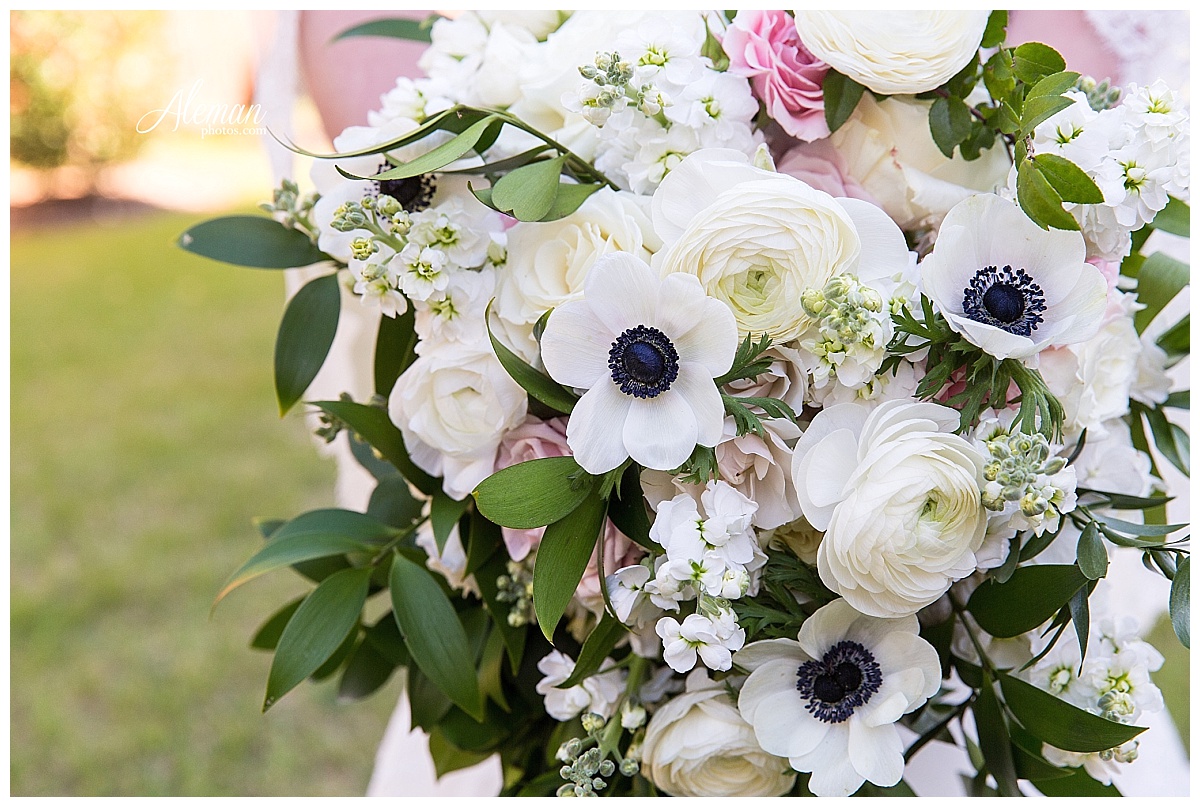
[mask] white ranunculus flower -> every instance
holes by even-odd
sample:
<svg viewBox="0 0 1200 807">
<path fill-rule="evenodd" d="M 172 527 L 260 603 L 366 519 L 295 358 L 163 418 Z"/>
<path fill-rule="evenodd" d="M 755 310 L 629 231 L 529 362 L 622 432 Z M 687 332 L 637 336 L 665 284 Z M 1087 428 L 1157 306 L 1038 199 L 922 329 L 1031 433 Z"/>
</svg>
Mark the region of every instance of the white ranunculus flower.
<svg viewBox="0 0 1200 807">
<path fill-rule="evenodd" d="M 830 137 L 830 142 L 846 162 L 848 172 L 877 202 L 900 227 L 910 229 L 936 224 L 947 211 L 975 191 L 990 192 L 1004 184 L 1011 162 L 1003 148 L 995 147 L 983 152 L 977 160 L 967 161 L 958 153 L 948 160 L 934 143 L 929 127 L 929 102 L 907 97 L 894 97 L 879 101 L 865 94 L 851 118 Z"/>
<path fill-rule="evenodd" d="M 935 404 L 894 399 L 872 410 L 857 404 L 839 404 L 819 412 L 794 448 L 793 478 L 805 519 L 817 530 L 826 532 L 818 551 L 818 571 L 823 582 L 861 612 L 882 618 L 913 614 L 945 593 L 953 582 L 974 573 L 977 565 L 975 554 L 986 536 L 987 512 L 980 501 L 984 461 L 977 447 L 954 433 L 959 421 L 957 411 Z"/>
<path fill-rule="evenodd" d="M 388 400 L 391 420 L 400 428 L 413 462 L 430 474 L 444 477 L 443 488 L 452 498 L 461 499 L 493 472 L 497 448 L 504 434 L 519 425 L 526 415 L 527 394 L 508 374 L 487 346 L 460 342 L 439 342 L 437 350 L 421 356 L 399 377 Z"/>
<path fill-rule="evenodd" d="M 648 725 L 644 742 L 642 772 L 661 790 L 675 797 L 780 796 L 792 789 L 795 778 L 784 760 L 763 751 L 722 683 L 710 680 L 705 670 L 696 670 L 687 677 L 686 691 L 673 698 L 654 713 Z"/>
<path fill-rule="evenodd" d="M 590 473 L 601 474 L 618 466 L 630 457 L 645 467 L 660 470 L 674 469 L 687 460 L 697 444 L 712 447 L 720 440 L 725 410 L 713 379 L 730 369 L 737 346 L 736 324 L 727 307 L 706 296 L 695 277 L 679 274 L 659 280 L 644 262 L 628 253 L 612 253 L 597 260 L 585 281 L 583 298 L 563 304 L 550 315 L 542 340 L 542 359 L 551 377 L 566 386 L 588 389 L 573 409 L 567 428 L 567 441 L 577 462 Z"/>
<path fill-rule="evenodd" d="M 916 616 L 882 619 L 861 615 L 843 598 L 823 606 L 803 623 L 797 641 L 782 639 L 754 642 L 735 655 L 734 664 L 750 673 L 738 697 L 738 707 L 764 751 L 786 757 L 794 769 L 813 773 L 808 787 L 818 796 L 848 796 L 867 781 L 886 788 L 900 781 L 904 768 L 904 748 L 895 721 L 925 703 L 938 689 L 942 679 L 936 650 L 918 635 L 919 625 Z"/>
<path fill-rule="evenodd" d="M 1086 245 L 1078 232 L 1040 229 L 1013 203 L 991 193 L 973 196 L 955 206 L 944 219 L 933 250 L 920 265 L 923 290 L 954 330 L 997 359 L 1029 359 L 1048 347 L 1086 341 L 1096 334 L 1101 325 L 1107 303 L 1107 283 L 1097 268 L 1084 262 Z"/>
<path fill-rule="evenodd" d="M 793 177 L 753 167 L 744 153 L 727 149 L 703 149 L 688 156 L 668 175 L 651 200 L 655 228 L 665 244 L 651 262 L 663 276 L 680 271 L 696 276 L 707 293 L 725 303 L 733 312 L 741 335 L 770 333 L 777 343 L 796 339 L 813 323 L 798 302 L 805 289 L 822 288 L 833 275 L 848 271 L 860 276 L 889 277 L 902 274 L 910 262 L 902 232 L 878 207 L 856 199 L 837 199 Z"/>
<path fill-rule="evenodd" d="M 978 51 L 989 15 L 988 10 L 948 11 L 806 11 L 798 10 L 794 12 L 797 31 L 808 50 L 839 72 L 879 94 L 915 94 L 935 89 L 958 73 Z"/>
<path fill-rule="evenodd" d="M 652 227 L 646 199 L 624 191 L 613 191 L 606 188 L 595 193 L 574 213 L 558 221 L 542 223 L 517 223 L 507 233 L 507 264 L 498 284 L 496 310 L 499 316 L 512 322 L 534 323 L 547 311 L 582 296 L 585 277 L 598 257 L 614 252 L 627 252 L 647 262 L 661 244 Z"/>
</svg>

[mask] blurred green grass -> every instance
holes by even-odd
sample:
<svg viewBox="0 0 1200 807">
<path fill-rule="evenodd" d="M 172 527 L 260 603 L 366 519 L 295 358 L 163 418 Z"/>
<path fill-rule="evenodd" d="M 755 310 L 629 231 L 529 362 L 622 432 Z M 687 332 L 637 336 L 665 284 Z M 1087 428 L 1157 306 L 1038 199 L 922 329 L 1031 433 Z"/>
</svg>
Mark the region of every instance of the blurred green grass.
<svg viewBox="0 0 1200 807">
<path fill-rule="evenodd" d="M 363 704 L 338 706 L 332 683 L 301 686 L 263 717 L 260 711 L 270 657 L 246 646 L 259 622 L 306 586 L 296 575 L 272 575 L 231 595 L 209 619 L 209 607 L 221 583 L 256 547 L 252 516 L 287 517 L 332 503 L 334 465 L 318 456 L 298 416 L 279 421 L 271 385 L 273 339 L 283 306 L 282 275 L 221 265 L 187 255 L 172 245 L 179 232 L 203 217 L 159 213 L 105 224 L 63 225 L 14 232 L 11 250 L 11 794 L 16 795 L 351 795 L 364 793 L 379 740 L 399 692 L 398 680 Z"/>
</svg>

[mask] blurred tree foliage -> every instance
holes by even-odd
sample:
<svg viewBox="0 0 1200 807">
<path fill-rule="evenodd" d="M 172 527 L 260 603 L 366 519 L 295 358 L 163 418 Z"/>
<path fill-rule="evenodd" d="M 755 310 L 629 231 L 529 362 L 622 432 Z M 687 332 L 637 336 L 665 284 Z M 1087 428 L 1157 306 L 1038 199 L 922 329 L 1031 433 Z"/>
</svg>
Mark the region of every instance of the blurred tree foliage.
<svg viewBox="0 0 1200 807">
<path fill-rule="evenodd" d="M 137 120 L 157 103 L 170 76 L 170 57 L 164 37 L 164 13 L 156 11 L 106 11 L 102 12 L 15 10 L 10 12 L 10 154 L 13 160 L 37 169 L 51 169 L 66 165 L 81 167 L 92 180 L 100 166 L 132 158 L 145 140 L 135 129 Z"/>
</svg>

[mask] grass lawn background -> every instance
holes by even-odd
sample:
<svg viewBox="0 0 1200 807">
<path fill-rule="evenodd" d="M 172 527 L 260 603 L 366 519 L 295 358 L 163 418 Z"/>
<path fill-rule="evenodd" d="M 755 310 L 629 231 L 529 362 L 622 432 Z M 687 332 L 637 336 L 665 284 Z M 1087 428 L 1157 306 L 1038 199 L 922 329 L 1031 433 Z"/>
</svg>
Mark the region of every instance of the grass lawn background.
<svg viewBox="0 0 1200 807">
<path fill-rule="evenodd" d="M 397 679 L 364 703 L 336 705 L 333 683 L 300 686 L 263 717 L 260 711 L 270 656 L 246 647 L 260 621 L 307 586 L 295 575 L 274 573 L 233 593 L 209 619 L 209 607 L 222 582 L 256 547 L 253 516 L 288 517 L 332 503 L 333 465 L 318 457 L 299 417 L 278 420 L 271 383 L 273 341 L 283 304 L 283 278 L 276 272 L 239 269 L 192 257 L 173 247 L 175 236 L 203 216 L 155 214 L 145 218 L 17 232 L 11 252 L 11 793 L 15 795 L 348 795 L 364 793 L 378 743 L 399 691 Z M 1168 659 L 1157 679 L 1187 741 L 1188 658 L 1164 622 L 1151 638 Z"/>
</svg>

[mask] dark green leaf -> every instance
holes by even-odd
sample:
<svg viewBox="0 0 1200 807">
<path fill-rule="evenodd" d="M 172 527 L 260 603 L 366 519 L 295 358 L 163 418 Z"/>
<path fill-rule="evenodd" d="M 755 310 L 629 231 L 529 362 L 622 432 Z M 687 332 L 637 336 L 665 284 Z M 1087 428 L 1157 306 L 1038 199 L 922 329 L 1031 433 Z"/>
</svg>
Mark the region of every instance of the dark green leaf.
<svg viewBox="0 0 1200 807">
<path fill-rule="evenodd" d="M 427 733 L 431 732 L 452 708 L 452 704 L 443 692 L 416 664 L 411 664 L 408 668 L 407 693 L 411 709 L 411 723 L 414 728 L 420 728 Z"/>
<path fill-rule="evenodd" d="M 533 603 L 539 626 L 546 638 L 551 640 L 555 629 L 582 577 L 605 519 L 605 502 L 596 492 L 591 492 L 573 511 L 548 526 L 540 544 L 534 568 L 533 591 Z"/>
<path fill-rule="evenodd" d="M 398 377 L 411 363 L 415 357 L 414 348 L 417 340 L 414 328 L 415 316 L 415 307 L 409 306 L 404 313 L 396 317 L 381 316 L 378 330 L 374 355 L 374 378 L 375 392 L 385 397 L 389 395 Z"/>
<path fill-rule="evenodd" d="M 1108 557 L 1104 543 L 1100 536 L 1098 528 L 1094 522 L 1089 522 L 1082 532 L 1077 545 L 1077 565 L 1085 576 L 1090 580 L 1096 580 L 1105 576 L 1108 565 Z"/>
<path fill-rule="evenodd" d="M 231 591 L 248 581 L 269 572 L 311 559 L 354 552 L 366 552 L 383 545 L 397 534 L 396 530 L 361 513 L 337 509 L 324 509 L 303 514 L 277 530 L 262 548 L 231 576 L 217 596 L 214 606 Z"/>
<path fill-rule="evenodd" d="M 535 369 L 497 340 L 490 328 L 490 303 L 485 314 L 489 337 L 494 353 L 506 371 L 528 394 L 560 413 L 569 415 L 578 399 L 574 394 L 543 373 Z"/>
<path fill-rule="evenodd" d="M 1081 665 L 1086 656 L 1090 626 L 1090 613 L 1088 599 L 1090 592 L 1089 587 L 1084 587 L 1075 592 L 1068 604 L 1071 619 L 1077 638 L 1080 650 Z"/>
<path fill-rule="evenodd" d="M 1027 42 L 1016 47 L 1013 52 L 1013 68 L 1017 78 L 1027 84 L 1035 84 L 1045 76 L 1062 71 L 1067 67 L 1065 61 L 1057 51 L 1045 44 L 1034 42 Z"/>
<path fill-rule="evenodd" d="M 250 646 L 255 649 L 274 650 L 286 625 L 300 605 L 304 601 L 304 597 L 299 597 L 286 605 L 275 613 L 265 622 L 261 625 L 252 640 Z"/>
<path fill-rule="evenodd" d="M 334 555 L 327 557 L 317 558 L 292 564 L 292 569 L 302 576 L 316 583 L 320 583 L 334 573 L 353 566 L 344 555 Z"/>
<path fill-rule="evenodd" d="M 856 797 L 916 797 L 915 793 L 909 785 L 903 779 L 895 785 L 887 787 L 876 785 L 870 782 L 864 782 L 862 786 L 852 795 Z"/>
<path fill-rule="evenodd" d="M 606 186 L 601 184 L 593 183 L 573 184 L 563 183 L 559 185 L 557 196 L 549 210 L 539 221 L 544 222 L 556 221 L 573 213 L 593 194 Z"/>
<path fill-rule="evenodd" d="M 288 303 L 279 328 L 275 345 L 274 372 L 276 394 L 282 416 L 300 399 L 323 365 L 336 333 L 340 310 L 340 291 L 336 274 L 316 278 L 301 288 Z"/>
<path fill-rule="evenodd" d="M 1086 584 L 1087 580 L 1075 565 L 1045 565 L 1019 567 L 1006 583 L 986 582 L 970 596 L 967 607 L 981 627 L 990 634 L 999 638 L 1010 638 L 1038 627 L 1060 610 L 1077 590 Z"/>
<path fill-rule="evenodd" d="M 451 531 L 470 503 L 470 499 L 454 500 L 441 491 L 436 491 L 433 496 L 431 502 L 430 520 L 439 554 L 444 551 L 445 545 Z"/>
<path fill-rule="evenodd" d="M 1186 238 L 1190 237 L 1190 208 L 1187 203 L 1175 197 L 1169 197 L 1167 205 L 1164 209 L 1158 212 L 1151 225 L 1155 228 L 1179 236 Z"/>
<path fill-rule="evenodd" d="M 1172 624 L 1176 634 L 1183 646 L 1190 649 L 1190 556 L 1184 556 L 1178 564 L 1170 592 L 1169 607 Z"/>
<path fill-rule="evenodd" d="M 273 219 L 260 216 L 239 215 L 219 218 L 200 223 L 184 232 L 178 240 L 178 245 L 185 250 L 214 260 L 245 267 L 265 269 L 283 269 L 307 266 L 332 259 L 320 250 L 301 232 L 286 227 Z"/>
<path fill-rule="evenodd" d="M 310 675 L 310 680 L 317 682 L 323 681 L 334 674 L 346 661 L 358 643 L 358 630 L 351 630 L 329 659 Z"/>
<path fill-rule="evenodd" d="M 632 540 L 647 549 L 653 549 L 654 545 L 649 536 L 650 524 L 640 480 L 640 467 L 632 462 L 626 469 L 615 495 L 610 496 L 608 500 L 608 516 L 619 530 Z"/>
<path fill-rule="evenodd" d="M 342 420 L 355 432 L 378 451 L 402 473 L 404 477 L 425 494 L 430 495 L 440 487 L 440 483 L 415 465 L 409 457 L 401 432 L 391 421 L 386 410 L 347 401 L 317 401 L 314 405 Z"/>
<path fill-rule="evenodd" d="M 1040 96 L 1027 100 L 1022 107 L 1020 119 L 1020 134 L 1032 134 L 1037 126 L 1054 115 L 1072 105 L 1073 101 L 1068 98 L 1060 96 Z M 1023 141 L 1020 145 L 1024 147 Z"/>
<path fill-rule="evenodd" d="M 350 450 L 354 459 L 378 481 L 382 481 L 386 479 L 403 479 L 395 466 L 378 456 L 373 448 L 350 430 L 347 434 Z"/>
<path fill-rule="evenodd" d="M 1145 537 L 1162 537 L 1188 526 L 1187 524 L 1157 525 L 1153 524 L 1138 524 L 1101 513 L 1094 515 L 1112 529 L 1130 535 Z"/>
<path fill-rule="evenodd" d="M 364 639 L 358 646 L 349 660 L 339 682 L 338 693 L 339 701 L 347 702 L 360 700 L 379 690 L 390 678 L 395 666 L 382 655 L 374 645 Z"/>
<path fill-rule="evenodd" d="M 430 754 L 433 760 L 436 774 L 439 779 L 449 773 L 476 765 L 492 755 L 487 751 L 468 751 L 457 747 L 447 739 L 444 732 L 436 726 L 429 734 L 429 746 Z"/>
<path fill-rule="evenodd" d="M 1181 320 L 1157 338 L 1156 344 L 1167 353 L 1169 357 L 1181 357 L 1190 354 L 1190 314 L 1186 314 Z M 1186 405 L 1178 408 L 1187 408 L 1188 391 L 1174 393 L 1162 406 L 1179 406 L 1175 401 L 1184 400 Z"/>
<path fill-rule="evenodd" d="M 490 111 L 458 105 L 430 117 L 418 127 L 397 138 L 372 146 L 352 151 L 338 153 L 324 154 L 313 153 L 289 143 L 284 143 L 289 149 L 299 154 L 319 159 L 332 160 L 383 153 L 422 140 L 435 131 L 445 131 L 458 134 L 463 132 L 484 118 L 494 116 Z"/>
<path fill-rule="evenodd" d="M 482 481 L 474 492 L 477 507 L 484 516 L 496 524 L 517 529 L 529 529 L 548 525 L 561 519 L 576 509 L 595 488 L 596 478 L 583 471 L 572 457 L 550 457 L 523 462 L 498 471 Z"/>
<path fill-rule="evenodd" d="M 824 108 L 826 122 L 831 132 L 837 131 L 849 118 L 856 108 L 865 88 L 851 79 L 831 69 L 826 75 L 823 85 Z"/>
<path fill-rule="evenodd" d="M 979 56 L 977 52 L 966 65 L 962 67 L 958 73 L 946 82 L 945 86 L 951 95 L 957 99 L 965 99 L 971 92 L 977 83 L 980 67 Z"/>
<path fill-rule="evenodd" d="M 1004 40 L 1006 27 L 1008 23 L 1008 12 L 1004 10 L 994 10 L 989 16 L 981 42 L 981 48 L 991 48 L 1000 45 Z"/>
<path fill-rule="evenodd" d="M 436 171 L 461 158 L 476 148 L 489 133 L 489 129 L 497 128 L 503 124 L 493 115 L 488 115 L 474 123 L 452 139 L 432 149 L 428 152 L 414 159 L 369 177 L 356 176 L 338 168 L 339 173 L 350 179 L 381 181 L 411 178 Z"/>
<path fill-rule="evenodd" d="M 469 527 L 466 546 L 467 561 L 464 574 L 472 574 L 487 562 L 503 543 L 502 531 L 499 526 L 488 520 L 476 511 L 472 511 L 469 520 Z"/>
<path fill-rule="evenodd" d="M 467 713 L 479 719 L 483 718 L 483 706 L 477 683 L 475 664 L 462 623 L 442 588 L 427 570 L 398 554 L 393 561 L 390 584 L 394 615 L 411 654 L 425 675 L 457 705 Z"/>
<path fill-rule="evenodd" d="M 1029 88 L 1026 94 L 1026 101 L 1040 97 L 1056 97 L 1069 90 L 1073 89 L 1081 74 L 1077 73 L 1066 71 L 1047 75 Z"/>
<path fill-rule="evenodd" d="M 930 108 L 929 117 L 929 125 L 934 142 L 947 158 L 952 158 L 955 147 L 969 136 L 971 131 L 971 117 L 967 105 L 959 98 L 939 97 Z"/>
<path fill-rule="evenodd" d="M 998 583 L 1005 583 L 1011 578 L 1017 567 L 1020 561 L 1020 533 L 1016 533 L 1010 540 L 1008 554 L 1004 562 L 992 572 L 993 579 Z"/>
<path fill-rule="evenodd" d="M 1006 103 L 1014 91 L 1016 86 L 1011 67 L 1011 60 L 1009 51 L 1001 49 L 991 56 L 985 64 L 983 74 L 985 86 L 993 99 Z M 1013 113 L 1011 121 L 1013 132 L 1019 124 L 1018 117 Z M 1012 112 L 1011 106 L 1008 112 Z"/>
<path fill-rule="evenodd" d="M 489 699 L 506 712 L 512 712 L 504 692 L 502 677 L 502 668 L 505 652 L 505 645 L 502 635 L 497 630 L 491 630 L 488 634 L 480 662 L 479 675 L 479 685 L 481 693 L 484 697 Z M 482 615 L 481 611 L 475 612 Z"/>
<path fill-rule="evenodd" d="M 1079 225 L 1071 214 L 1064 210 L 1061 205 L 1062 200 L 1034 162 L 1026 160 L 1019 165 L 1017 187 L 1019 204 L 1033 222 L 1044 229 L 1051 227 L 1066 230 L 1079 230 Z"/>
<path fill-rule="evenodd" d="M 1171 408 L 1190 409 L 1190 390 L 1183 390 L 1181 391 L 1172 392 L 1162 406 L 1166 408 Z"/>
<path fill-rule="evenodd" d="M 508 621 L 510 604 L 496 600 L 498 590 L 497 579 L 502 575 L 507 574 L 507 553 L 496 552 L 481 566 L 475 572 L 475 578 L 485 607 L 492 618 L 495 630 L 502 635 L 509 658 L 511 670 L 515 673 L 519 669 L 523 655 L 526 635 L 526 627 L 512 627 Z M 472 532 L 476 531 L 473 525 Z"/>
<path fill-rule="evenodd" d="M 428 43 L 432 41 L 430 30 L 434 21 L 441 19 L 441 15 L 433 15 L 423 20 L 417 20 L 401 18 L 386 18 L 369 21 L 350 28 L 337 35 L 333 41 L 354 37 L 370 36 L 395 38 L 418 42 Z"/>
<path fill-rule="evenodd" d="M 625 634 L 626 630 L 622 624 L 610 615 L 606 613 L 585 640 L 572 673 L 565 681 L 556 686 L 561 689 L 571 688 L 598 671 L 604 659 L 611 651 L 619 639 Z"/>
<path fill-rule="evenodd" d="M 1054 189 L 1064 201 L 1085 204 L 1098 204 L 1104 201 L 1103 195 L 1092 179 L 1073 162 L 1053 154 L 1044 153 L 1034 156 L 1033 160 Z"/>
<path fill-rule="evenodd" d="M 378 653 L 394 667 L 407 666 L 412 661 L 393 615 L 389 612 L 382 615 L 375 624 L 364 631 L 364 640 L 372 645 Z"/>
<path fill-rule="evenodd" d="M 281 635 L 268 678 L 267 692 L 263 707 L 264 712 L 288 692 L 323 665 L 341 646 L 350 632 L 355 629 L 366 598 L 371 569 L 364 568 L 343 570 L 327 578 L 302 603 Z"/>
<path fill-rule="evenodd" d="M 380 521 L 400 529 L 409 528 L 421 515 L 423 504 L 413 497 L 406 481 L 397 475 L 379 481 L 371 494 L 366 513 Z"/>
<path fill-rule="evenodd" d="M 1140 334 L 1157 315 L 1190 281 L 1190 266 L 1159 251 L 1148 256 L 1138 272 L 1138 302 L 1147 307 L 1136 312 L 1134 316 L 1135 327 Z"/>
<path fill-rule="evenodd" d="M 1045 795 L 1051 797 L 1122 797 L 1120 792 L 1114 785 L 1104 785 L 1091 778 L 1083 768 L 1068 769 L 1069 776 L 1060 778 L 1037 780 L 1033 783 L 1037 789 Z"/>
<path fill-rule="evenodd" d="M 1040 740 L 1060 749 L 1082 753 L 1097 752 L 1116 747 L 1132 739 L 1146 728 L 1107 720 L 1078 708 L 1026 682 L 1003 673 L 998 674 L 1007 707 L 1024 728 Z"/>
<path fill-rule="evenodd" d="M 487 751 L 495 749 L 510 733 L 505 727 L 506 717 L 493 707 L 488 709 L 489 714 L 486 719 L 477 720 L 460 709 L 452 708 L 438 725 L 447 740 L 455 746 L 468 751 Z"/>
<path fill-rule="evenodd" d="M 1159 507 L 1173 500 L 1173 497 L 1162 496 L 1140 497 L 1084 488 L 1077 488 L 1077 492 L 1081 494 L 1092 494 L 1105 497 L 1113 509 L 1120 510 L 1138 510 Z"/>
<path fill-rule="evenodd" d="M 976 702 L 972 705 L 979 741 L 979 746 L 988 770 L 996 780 L 1000 796 L 1020 796 L 1007 726 L 994 690 L 994 684 L 985 669 L 983 684 Z"/>
<path fill-rule="evenodd" d="M 557 196 L 565 157 L 559 156 L 549 159 L 536 161 L 511 171 L 493 183 L 491 200 L 497 209 L 522 221 L 538 221 L 549 213 Z"/>
</svg>

